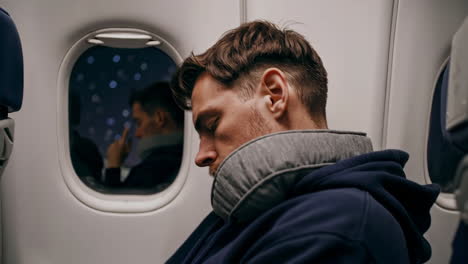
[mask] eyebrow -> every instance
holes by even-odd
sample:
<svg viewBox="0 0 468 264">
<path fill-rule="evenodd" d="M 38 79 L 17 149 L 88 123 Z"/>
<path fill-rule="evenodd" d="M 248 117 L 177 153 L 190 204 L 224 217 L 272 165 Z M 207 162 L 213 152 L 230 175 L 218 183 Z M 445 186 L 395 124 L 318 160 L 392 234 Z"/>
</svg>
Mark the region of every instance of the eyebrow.
<svg viewBox="0 0 468 264">
<path fill-rule="evenodd" d="M 211 118 L 219 114 L 219 111 L 216 109 L 209 109 L 202 111 L 197 117 L 195 121 L 195 128 L 197 132 L 200 132 L 207 128 L 206 127 L 205 123 Z"/>
</svg>

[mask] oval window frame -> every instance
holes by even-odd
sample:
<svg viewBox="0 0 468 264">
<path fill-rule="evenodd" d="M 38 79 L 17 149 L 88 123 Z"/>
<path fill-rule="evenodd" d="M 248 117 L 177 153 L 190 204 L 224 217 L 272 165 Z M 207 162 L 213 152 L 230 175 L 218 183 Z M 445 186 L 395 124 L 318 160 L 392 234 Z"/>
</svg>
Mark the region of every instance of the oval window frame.
<svg viewBox="0 0 468 264">
<path fill-rule="evenodd" d="M 428 112 L 429 114 L 426 123 L 426 129 L 424 149 L 424 177 L 427 184 L 431 184 L 434 183 L 430 177 L 427 157 L 428 155 L 428 148 L 427 146 L 429 138 L 430 123 L 431 121 L 432 104 L 434 97 L 434 95 L 438 81 L 445 68 L 448 64 L 450 60 L 450 56 L 448 56 L 443 62 L 439 68 L 432 86 L 430 101 Z M 443 193 L 441 192 L 436 200 L 436 204 L 440 207 L 447 210 L 452 211 L 458 211 L 454 193 Z"/>
<path fill-rule="evenodd" d="M 167 41 L 159 35 L 143 30 L 132 28 L 104 28 L 87 34 L 74 43 L 71 48 L 67 51 L 60 65 L 57 84 L 58 93 L 57 102 L 57 125 L 59 156 L 59 161 L 62 177 L 71 193 L 80 201 L 87 206 L 100 211 L 116 213 L 144 213 L 154 211 L 165 206 L 175 199 L 181 191 L 187 179 L 189 170 L 189 159 L 191 151 L 190 139 L 192 138 L 191 121 L 191 116 L 189 112 L 185 110 L 184 129 L 184 139 L 182 161 L 177 176 L 172 184 L 163 191 L 153 194 L 148 195 L 128 194 L 107 194 L 99 192 L 86 185 L 79 177 L 75 171 L 72 165 L 69 141 L 69 131 L 68 109 L 69 101 L 68 97 L 69 93 L 69 82 L 73 68 L 79 57 L 88 49 L 94 46 L 99 45 L 89 41 L 99 34 L 103 34 L 121 32 L 127 32 L 148 35 L 152 37 L 147 46 L 152 46 L 159 49 L 167 54 L 178 66 L 182 62 L 182 58 L 175 48 Z"/>
</svg>

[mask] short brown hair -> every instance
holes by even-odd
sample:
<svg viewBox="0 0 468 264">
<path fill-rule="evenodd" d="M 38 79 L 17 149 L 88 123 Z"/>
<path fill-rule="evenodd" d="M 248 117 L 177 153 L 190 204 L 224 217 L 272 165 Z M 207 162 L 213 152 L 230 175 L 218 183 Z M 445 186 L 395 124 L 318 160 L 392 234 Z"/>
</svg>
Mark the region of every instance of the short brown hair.
<svg viewBox="0 0 468 264">
<path fill-rule="evenodd" d="M 144 112 L 152 116 L 158 108 L 161 108 L 168 112 L 170 116 L 171 116 L 177 127 L 182 127 L 184 120 L 184 113 L 177 105 L 173 98 L 173 95 L 171 94 L 170 85 L 168 82 L 155 82 L 144 88 L 140 90 L 137 90 L 132 93 L 129 98 L 129 105 L 131 106 L 136 103 L 140 104 Z"/>
<path fill-rule="evenodd" d="M 228 32 L 210 48 L 205 52 L 199 55 L 191 54 L 178 69 L 172 81 L 171 87 L 177 102 L 184 110 L 191 110 L 191 95 L 197 79 L 205 71 L 228 88 L 233 88 L 235 83 L 239 82 L 239 94 L 246 96 L 252 95 L 255 87 L 252 81 L 258 77 L 258 73 L 269 67 L 276 67 L 282 70 L 287 76 L 288 81 L 293 84 L 297 91 L 301 102 L 305 105 L 312 116 L 325 118 L 325 111 L 327 96 L 327 73 L 319 56 L 303 36 L 293 30 L 285 29 L 280 29 L 272 23 L 264 21 L 253 21 L 242 25 Z"/>
</svg>

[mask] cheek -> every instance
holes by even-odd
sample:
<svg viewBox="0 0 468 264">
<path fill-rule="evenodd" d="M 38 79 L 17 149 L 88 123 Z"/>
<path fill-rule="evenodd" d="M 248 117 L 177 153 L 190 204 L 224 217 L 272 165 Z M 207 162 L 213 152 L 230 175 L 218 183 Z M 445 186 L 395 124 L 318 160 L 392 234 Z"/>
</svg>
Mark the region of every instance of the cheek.
<svg viewBox="0 0 468 264">
<path fill-rule="evenodd" d="M 260 131 L 257 131 L 259 126 L 264 126 L 265 122 L 259 117 L 258 112 L 255 116 L 254 110 L 250 107 L 246 106 L 239 106 L 225 114 L 221 122 L 219 123 L 214 136 L 214 141 L 215 147 L 219 155 L 223 158 L 239 147 L 243 144 L 260 135 Z"/>
<path fill-rule="evenodd" d="M 221 125 L 217 127 L 217 129 L 215 134 L 213 138 L 214 147 L 216 151 L 221 159 L 222 160 L 228 155 L 237 147 L 235 143 L 238 132 L 234 131 L 232 128 Z"/>
<path fill-rule="evenodd" d="M 142 127 L 143 132 L 146 134 L 154 134 L 157 130 L 157 126 L 155 122 L 153 121 L 148 121 L 147 123 L 146 121 Z"/>
<path fill-rule="evenodd" d="M 247 130 L 244 122 L 237 122 L 232 126 L 219 126 L 214 137 L 215 147 L 220 155 L 221 156 L 225 157 L 244 143 L 251 139 L 248 136 Z"/>
</svg>

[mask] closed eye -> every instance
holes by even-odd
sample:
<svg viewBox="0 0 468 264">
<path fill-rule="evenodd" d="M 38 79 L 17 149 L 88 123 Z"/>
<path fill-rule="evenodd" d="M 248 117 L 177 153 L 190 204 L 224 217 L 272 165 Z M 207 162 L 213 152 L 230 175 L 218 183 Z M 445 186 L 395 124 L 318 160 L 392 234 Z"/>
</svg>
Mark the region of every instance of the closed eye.
<svg viewBox="0 0 468 264">
<path fill-rule="evenodd" d="M 219 118 L 221 114 L 218 110 L 214 109 L 210 109 L 202 111 L 195 117 L 194 124 L 196 130 L 199 134 L 206 133 L 211 133 L 215 131 L 217 126 L 219 122 Z"/>
<path fill-rule="evenodd" d="M 208 131 L 213 134 L 214 134 L 217 128 L 219 123 L 219 119 L 221 118 L 218 117 L 214 117 L 216 118 L 213 118 L 208 122 L 206 126 Z"/>
</svg>

